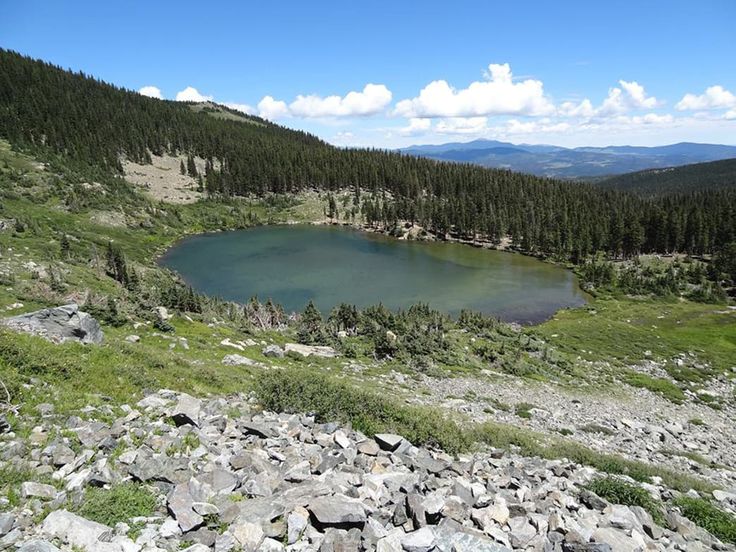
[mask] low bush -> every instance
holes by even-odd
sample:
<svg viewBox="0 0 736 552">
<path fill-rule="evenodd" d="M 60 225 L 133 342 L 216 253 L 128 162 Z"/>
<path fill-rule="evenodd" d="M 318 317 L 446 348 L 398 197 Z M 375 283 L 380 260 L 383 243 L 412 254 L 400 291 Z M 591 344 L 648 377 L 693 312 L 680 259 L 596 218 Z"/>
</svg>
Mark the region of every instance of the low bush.
<svg viewBox="0 0 736 552">
<path fill-rule="evenodd" d="M 662 525 L 664 521 L 661 504 L 653 498 L 647 491 L 642 488 L 611 477 L 605 477 L 596 479 L 589 483 L 586 488 L 600 497 L 612 503 L 630 506 L 639 506 L 648 512 L 657 524 Z"/>
<path fill-rule="evenodd" d="M 683 515 L 721 540 L 725 542 L 736 544 L 736 517 L 735 517 L 720 509 L 707 500 L 682 496 L 674 500 L 674 504 L 680 508 Z"/>
<path fill-rule="evenodd" d="M 92 487 L 86 490 L 83 501 L 77 512 L 83 517 L 111 527 L 120 522 L 129 522 L 130 518 L 151 516 L 157 510 L 157 499 L 151 492 L 141 485 L 132 483 L 124 483 L 114 486 L 109 489 L 96 488 Z"/>
</svg>

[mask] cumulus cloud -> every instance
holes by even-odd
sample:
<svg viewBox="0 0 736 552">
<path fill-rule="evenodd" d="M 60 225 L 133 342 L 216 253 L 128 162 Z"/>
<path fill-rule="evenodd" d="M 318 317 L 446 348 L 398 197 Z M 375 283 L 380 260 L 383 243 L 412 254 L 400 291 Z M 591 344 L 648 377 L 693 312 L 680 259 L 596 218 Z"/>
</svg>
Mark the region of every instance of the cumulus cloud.
<svg viewBox="0 0 736 552">
<path fill-rule="evenodd" d="M 141 95 L 159 99 L 163 99 L 162 92 L 158 87 L 154 86 L 144 86 L 138 90 Z"/>
<path fill-rule="evenodd" d="M 352 91 L 343 97 L 335 95 L 324 97 L 313 95 L 304 96 L 300 95 L 288 106 L 293 116 L 307 118 L 357 116 L 363 116 L 374 115 L 384 110 L 392 100 L 392 93 L 385 85 L 368 83 L 361 92 Z"/>
<path fill-rule="evenodd" d="M 724 118 L 727 120 L 736 120 L 736 109 L 734 109 L 729 111 L 724 115 Z"/>
<path fill-rule="evenodd" d="M 265 96 L 258 104 L 258 111 L 260 116 L 266 119 L 273 120 L 283 118 L 289 115 L 289 109 L 284 101 L 276 100 L 271 96 Z"/>
<path fill-rule="evenodd" d="M 199 92 L 196 88 L 189 86 L 183 90 L 178 92 L 175 97 L 176 101 L 193 102 L 202 102 L 213 101 L 213 97 L 204 95 Z"/>
<path fill-rule="evenodd" d="M 487 124 L 487 117 L 483 116 L 477 117 L 457 117 L 445 118 L 438 121 L 435 126 L 436 133 L 444 134 L 478 134 L 486 130 Z"/>
<path fill-rule="evenodd" d="M 510 66 L 506 64 L 490 64 L 488 68 L 487 80 L 472 82 L 466 89 L 454 89 L 446 80 L 437 80 L 430 83 L 422 89 L 417 97 L 398 102 L 395 109 L 397 115 L 407 117 L 474 117 L 492 115 L 544 115 L 554 111 L 554 107 L 545 95 L 542 81 L 529 79 L 514 83 Z"/>
<path fill-rule="evenodd" d="M 231 109 L 250 115 L 256 114 L 256 110 L 251 106 L 247 104 L 234 103 L 230 102 L 226 102 L 226 103 L 221 104 Z"/>
<path fill-rule="evenodd" d="M 736 107 L 736 95 L 725 89 L 721 85 L 716 85 L 707 88 L 703 94 L 699 95 L 688 93 L 674 106 L 680 111 L 689 110 L 704 110 Z"/>
<path fill-rule="evenodd" d="M 431 126 L 431 119 L 423 118 L 409 118 L 409 125 L 400 129 L 400 133 L 407 136 L 423 134 L 430 130 Z"/>
<path fill-rule="evenodd" d="M 610 89 L 607 97 L 603 102 L 600 108 L 595 113 L 602 116 L 624 113 L 633 109 L 650 109 L 656 107 L 659 103 L 655 97 L 648 96 L 643 86 L 634 81 L 628 82 L 620 79 L 619 83 L 621 88 L 615 87 Z"/>
<path fill-rule="evenodd" d="M 586 98 L 579 103 L 569 102 L 564 102 L 559 106 L 558 111 L 560 115 L 568 117 L 576 117 L 587 118 L 595 115 L 595 110 L 590 100 Z"/>
<path fill-rule="evenodd" d="M 298 95 L 294 101 L 287 105 L 285 101 L 277 100 L 270 96 L 264 97 L 258 105 L 261 117 L 271 119 L 287 117 L 310 118 L 359 117 L 374 115 L 383 111 L 388 106 L 392 99 L 392 93 L 385 85 L 368 83 L 360 92 L 352 91 L 343 96 L 333 95 L 324 97 L 316 95 Z"/>
</svg>

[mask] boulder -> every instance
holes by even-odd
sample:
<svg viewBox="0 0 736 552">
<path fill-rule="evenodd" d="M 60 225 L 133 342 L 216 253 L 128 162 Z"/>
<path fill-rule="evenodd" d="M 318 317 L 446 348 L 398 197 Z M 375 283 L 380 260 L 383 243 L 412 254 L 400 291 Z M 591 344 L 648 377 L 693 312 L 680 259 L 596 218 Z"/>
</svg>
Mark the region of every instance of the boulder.
<svg viewBox="0 0 736 552">
<path fill-rule="evenodd" d="M 177 426 L 186 425 L 193 425 L 198 426 L 201 407 L 201 400 L 195 398 L 185 393 L 179 394 L 179 399 L 175 407 L 171 410 L 170 415 L 176 424 Z"/>
<path fill-rule="evenodd" d="M 264 348 L 262 352 L 264 356 L 274 358 L 283 358 L 285 354 L 283 349 L 277 345 L 269 345 Z"/>
<path fill-rule="evenodd" d="M 376 434 L 374 437 L 375 441 L 377 442 L 381 449 L 389 451 L 393 451 L 397 449 L 404 439 L 402 436 L 394 434 Z"/>
<path fill-rule="evenodd" d="M 317 525 L 323 527 L 339 527 L 343 528 L 354 527 L 362 527 L 365 523 L 367 518 L 365 510 L 362 504 L 358 501 L 342 495 L 320 497 L 310 502 L 308 509 Z"/>
<path fill-rule="evenodd" d="M 339 355 L 334 348 L 327 346 L 315 346 L 291 343 L 287 343 L 285 346 L 285 353 L 293 352 L 302 356 L 305 357 L 313 356 L 325 358 L 333 358 Z"/>
<path fill-rule="evenodd" d="M 80 549 L 86 552 L 123 552 L 134 544 L 129 539 L 125 539 L 121 542 L 112 542 L 113 530 L 107 526 L 83 518 L 65 510 L 56 510 L 48 515 L 41 526 L 41 532 L 45 535 L 58 539 L 74 548 Z"/>
<path fill-rule="evenodd" d="M 60 343 L 68 341 L 75 341 L 86 344 L 100 344 L 103 340 L 103 333 L 97 320 L 87 313 L 80 311 L 78 305 L 70 304 L 54 308 L 45 309 L 4 319 L 3 324 L 14 330 L 40 336 L 55 343 Z"/>
<path fill-rule="evenodd" d="M 225 356 L 222 360 L 222 364 L 229 366 L 239 366 L 241 365 L 253 367 L 262 367 L 263 364 L 238 354 L 230 354 Z"/>
</svg>

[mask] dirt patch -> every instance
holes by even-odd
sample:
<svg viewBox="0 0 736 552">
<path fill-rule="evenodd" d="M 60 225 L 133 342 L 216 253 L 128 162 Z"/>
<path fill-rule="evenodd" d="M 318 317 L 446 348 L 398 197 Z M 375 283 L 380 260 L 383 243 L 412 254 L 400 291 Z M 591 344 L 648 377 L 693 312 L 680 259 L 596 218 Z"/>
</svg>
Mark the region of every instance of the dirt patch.
<svg viewBox="0 0 736 552">
<path fill-rule="evenodd" d="M 142 188 L 155 200 L 180 204 L 196 202 L 203 197 L 203 193 L 197 191 L 198 185 L 197 180 L 187 175 L 182 175 L 180 169 L 182 160 L 186 165 L 186 155 L 174 156 L 170 155 L 160 156 L 151 155 L 152 163 L 148 165 L 142 165 L 127 160 L 123 161 L 125 176 L 128 181 Z M 205 159 L 195 158 L 198 173 L 204 174 Z"/>
</svg>

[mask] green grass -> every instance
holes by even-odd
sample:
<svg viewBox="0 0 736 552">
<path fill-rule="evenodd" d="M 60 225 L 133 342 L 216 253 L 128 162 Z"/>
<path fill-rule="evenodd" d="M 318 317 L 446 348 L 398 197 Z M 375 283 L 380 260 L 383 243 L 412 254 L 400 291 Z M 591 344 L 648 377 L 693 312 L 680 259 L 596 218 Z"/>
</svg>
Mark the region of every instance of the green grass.
<svg viewBox="0 0 736 552">
<path fill-rule="evenodd" d="M 649 513 L 654 521 L 659 525 L 663 525 L 664 521 L 661 503 L 653 498 L 647 491 L 642 488 L 611 477 L 603 477 L 592 481 L 584 487 L 611 503 L 629 506 L 637 506 L 641 507 Z"/>
<path fill-rule="evenodd" d="M 601 297 L 593 300 L 587 308 L 564 310 L 557 313 L 552 319 L 528 331 L 540 336 L 557 347 L 560 351 L 592 361 L 606 361 L 618 366 L 626 366 L 649 359 L 670 359 L 684 352 L 692 351 L 700 360 L 710 363 L 715 374 L 729 370 L 736 355 L 736 311 L 729 311 L 722 306 L 697 303 L 686 301 L 673 301 L 656 299 L 608 298 Z M 673 367 L 673 373 L 684 372 Z"/>
<path fill-rule="evenodd" d="M 674 500 L 674 504 L 680 508 L 684 516 L 717 537 L 724 542 L 736 544 L 736 517 L 735 517 L 720 509 L 707 500 L 682 496 Z"/>
<path fill-rule="evenodd" d="M 157 500 L 155 495 L 141 485 L 132 483 L 122 483 L 106 489 L 91 487 L 86 490 L 82 503 L 77 512 L 83 517 L 111 527 L 120 522 L 127 522 L 136 517 L 147 517 L 153 515 L 157 508 Z"/>
<path fill-rule="evenodd" d="M 624 374 L 623 379 L 626 383 L 634 387 L 647 389 L 653 392 L 661 395 L 665 398 L 676 404 L 682 404 L 686 397 L 682 389 L 668 380 L 654 377 L 641 373 L 628 371 Z"/>
</svg>

